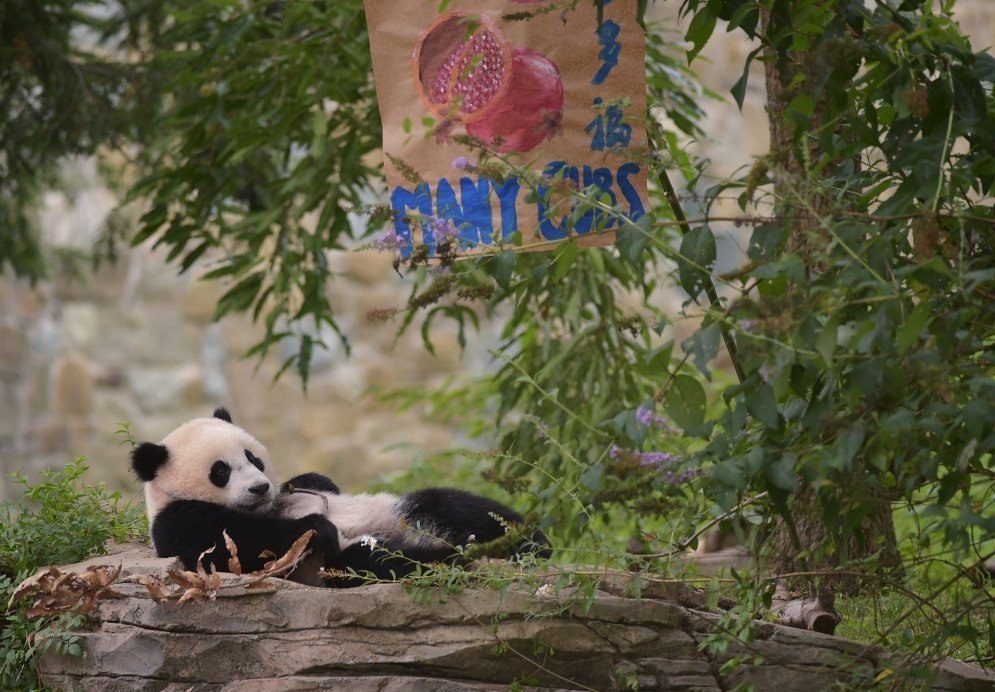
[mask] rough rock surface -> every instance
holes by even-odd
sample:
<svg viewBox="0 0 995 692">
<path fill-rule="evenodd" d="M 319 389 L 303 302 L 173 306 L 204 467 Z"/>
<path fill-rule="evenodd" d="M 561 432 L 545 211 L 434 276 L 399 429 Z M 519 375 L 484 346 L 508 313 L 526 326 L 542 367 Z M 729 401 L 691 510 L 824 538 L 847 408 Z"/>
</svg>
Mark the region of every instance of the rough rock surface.
<svg viewBox="0 0 995 692">
<path fill-rule="evenodd" d="M 83 659 L 47 653 L 40 662 L 44 682 L 52 688 L 98 690 L 229 690 L 271 692 L 292 690 L 451 691 L 507 689 L 515 681 L 548 689 L 622 690 L 628 680 L 643 690 L 729 691 L 739 682 L 752 681 L 758 690 L 819 690 L 841 682 L 859 690 L 889 665 L 881 649 L 834 637 L 759 622 L 753 644 L 714 657 L 701 652 L 699 644 L 715 626 L 719 616 L 695 608 L 693 592 L 676 588 L 635 599 L 600 591 L 589 606 L 570 604 L 564 594 L 547 596 L 520 591 L 471 590 L 455 596 L 435 592 L 428 603 L 416 603 L 400 584 L 375 584 L 349 590 L 316 589 L 278 580 L 273 592 L 249 591 L 235 584 L 239 579 L 228 575 L 216 601 L 156 604 L 137 583 L 115 586 L 128 597 L 101 603 L 98 623 L 82 635 Z M 931 689 L 966 691 L 995 690 L 995 675 L 952 660 L 937 667 Z M 152 558 L 147 547 L 129 546 L 122 552 L 64 568 L 79 572 L 89 564 L 124 564 L 123 574 L 164 574 L 171 561 Z M 720 675 L 722 664 L 735 654 L 763 658 Z M 621 591 L 618 577 L 608 580 L 608 591 Z"/>
</svg>

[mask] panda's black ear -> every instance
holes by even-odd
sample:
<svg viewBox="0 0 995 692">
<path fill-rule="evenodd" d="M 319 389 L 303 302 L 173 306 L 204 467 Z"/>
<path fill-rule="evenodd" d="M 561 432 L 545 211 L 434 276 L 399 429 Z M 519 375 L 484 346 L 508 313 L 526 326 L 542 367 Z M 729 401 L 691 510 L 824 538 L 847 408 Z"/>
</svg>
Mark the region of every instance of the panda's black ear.
<svg viewBox="0 0 995 692">
<path fill-rule="evenodd" d="M 136 447 L 132 452 L 132 468 L 141 480 L 146 482 L 154 480 L 158 470 L 168 459 L 168 450 L 164 445 L 148 442 L 144 442 Z"/>
<path fill-rule="evenodd" d="M 213 417 L 220 419 L 229 423 L 232 423 L 232 419 L 230 414 L 228 410 L 224 407 L 219 407 L 214 410 Z"/>
</svg>

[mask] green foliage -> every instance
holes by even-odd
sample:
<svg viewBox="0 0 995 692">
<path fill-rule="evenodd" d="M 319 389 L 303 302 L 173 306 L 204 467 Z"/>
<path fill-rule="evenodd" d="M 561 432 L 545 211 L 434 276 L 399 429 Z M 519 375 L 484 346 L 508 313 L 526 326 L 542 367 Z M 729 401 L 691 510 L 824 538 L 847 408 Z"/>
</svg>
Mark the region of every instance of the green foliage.
<svg viewBox="0 0 995 692">
<path fill-rule="evenodd" d="M 825 540 L 807 544 L 794 535 L 797 555 L 824 570 L 868 574 L 865 584 L 914 594 L 945 560 L 959 567 L 919 598 L 951 600 L 949 618 L 931 620 L 930 642 L 967 639 L 984 654 L 995 617 L 990 600 L 963 586 L 971 567 L 995 552 L 983 539 L 992 534 L 995 352 L 991 340 L 995 169 L 995 58 L 973 51 L 944 6 L 911 1 L 900 4 L 805 0 L 801 2 L 688 0 L 690 58 L 703 47 L 722 18 L 768 47 L 762 58 L 784 79 L 787 102 L 775 125 L 787 136 L 745 176 L 700 192 L 706 211 L 721 194 L 739 189 L 742 208 L 776 209 L 776 214 L 752 220 L 745 267 L 722 277 L 726 299 L 718 305 L 700 298 L 719 258 L 710 223 L 690 224 L 678 243 L 665 206 L 620 231 L 617 254 L 566 246 L 549 255 L 478 259 L 452 268 L 450 293 L 489 274 L 499 288 L 491 303 L 509 310 L 488 410 L 497 411 L 502 453 L 489 476 L 516 494 L 532 497 L 560 542 L 578 546 L 594 533 L 621 522 L 676 551 L 705 519 L 763 500 L 763 518 L 801 522 L 790 502 L 805 488 L 806 511 L 826 532 Z M 874 568 L 887 546 L 868 521 L 881 502 L 915 508 L 917 553 L 904 553 L 910 582 L 889 581 Z M 684 314 L 701 316 L 700 324 L 681 344 L 682 358 L 654 335 L 672 317 L 653 305 L 664 257 L 676 265 L 676 282 L 690 295 Z M 662 469 L 627 468 L 616 448 L 645 452 L 669 448 L 704 477 L 669 487 Z M 724 329 L 735 332 L 741 381 L 712 383 Z M 658 403 L 685 436 L 642 430 L 630 422 L 638 409 Z M 682 170 L 691 164 L 672 138 L 660 139 Z M 921 653 L 932 655 L 952 649 L 907 639 Z M 759 25 L 761 10 L 770 13 L 770 23 Z M 747 580 L 761 594 L 770 587 Z M 687 176 L 693 192 L 701 177 Z M 597 559 L 613 554 L 604 544 Z"/>
<path fill-rule="evenodd" d="M 45 261 L 29 213 L 43 187 L 51 183 L 56 166 L 63 157 L 92 154 L 103 145 L 117 146 L 125 141 L 141 141 L 153 106 L 156 81 L 143 61 L 128 58 L 139 50 L 145 28 L 157 25 L 156 0 L 120 0 L 112 4 L 83 0 L 5 0 L 0 8 L 0 152 L 0 271 L 9 263 L 16 274 L 36 279 L 45 273 Z"/>
<path fill-rule="evenodd" d="M 70 614 L 29 620 L 18 607 L 6 611 L 6 607 L 18 583 L 39 569 L 50 565 L 71 563 L 102 552 L 108 539 L 122 541 L 147 534 L 144 513 L 139 506 L 120 506 L 120 493 L 107 491 L 102 485 L 84 485 L 79 482 L 87 468 L 80 457 L 62 469 L 43 473 L 36 484 L 19 475 L 12 476 L 13 482 L 24 489 L 20 501 L 0 504 L 0 600 L 6 612 L 0 616 L 0 689 L 35 689 L 38 685 L 32 659 L 42 649 L 53 646 L 68 655 L 80 655 L 78 636 L 71 633 L 85 622 L 84 616 Z"/>
<path fill-rule="evenodd" d="M 265 334 L 249 355 L 263 354 L 283 338 L 298 338 L 298 350 L 283 367 L 295 366 L 306 383 L 312 347 L 319 345 L 322 326 L 339 331 L 327 290 L 331 276 L 325 254 L 353 234 L 348 212 L 362 209 L 374 171 L 367 163 L 367 154 L 380 147 L 380 131 L 362 3 L 358 0 L 269 2 L 224 0 L 209 3 L 178 0 L 164 4 L 166 30 L 155 38 L 155 68 L 165 74 L 169 98 L 153 125 L 155 139 L 145 155 L 149 174 L 130 191 L 133 196 L 152 200 L 134 243 L 153 239 L 184 272 L 205 255 L 217 261 L 206 278 L 227 282 L 227 289 L 216 307 L 215 318 L 244 311 L 263 321 Z"/>
<path fill-rule="evenodd" d="M 11 577 L 49 565 L 71 563 L 100 552 L 108 539 L 123 541 L 133 536 L 144 535 L 144 516 L 139 507 L 120 507 L 121 493 L 108 491 L 101 485 L 81 485 L 79 481 L 87 469 L 82 458 L 59 470 L 43 472 L 38 482 L 32 483 L 20 474 L 11 475 L 12 483 L 23 487 L 21 502 L 0 504 L 0 572 Z"/>
</svg>

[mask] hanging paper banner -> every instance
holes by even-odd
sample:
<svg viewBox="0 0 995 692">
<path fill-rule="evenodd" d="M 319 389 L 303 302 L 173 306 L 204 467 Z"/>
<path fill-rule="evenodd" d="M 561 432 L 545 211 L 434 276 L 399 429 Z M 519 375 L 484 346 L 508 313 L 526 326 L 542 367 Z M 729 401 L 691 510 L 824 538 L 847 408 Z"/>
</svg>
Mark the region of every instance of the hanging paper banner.
<svg viewBox="0 0 995 692">
<path fill-rule="evenodd" d="M 375 80 L 384 132 L 385 168 L 393 217 L 393 232 L 388 239 L 404 259 L 475 254 L 508 247 L 525 251 L 546 249 L 570 236 L 585 245 L 610 245 L 621 221 L 615 211 L 634 221 L 647 210 L 646 163 L 644 37 L 631 2 L 606 0 L 601 24 L 593 0 L 365 0 Z M 578 203 L 576 192 L 596 190 L 594 208 Z M 530 173 L 509 176 L 501 160 L 523 168 Z"/>
</svg>

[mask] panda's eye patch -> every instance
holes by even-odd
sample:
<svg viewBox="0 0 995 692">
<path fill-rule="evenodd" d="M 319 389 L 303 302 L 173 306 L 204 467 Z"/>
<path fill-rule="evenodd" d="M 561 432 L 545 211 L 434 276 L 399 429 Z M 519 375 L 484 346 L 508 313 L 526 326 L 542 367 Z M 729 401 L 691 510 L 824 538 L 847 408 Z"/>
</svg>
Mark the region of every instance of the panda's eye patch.
<svg viewBox="0 0 995 692">
<path fill-rule="evenodd" d="M 247 460 L 260 471 L 264 471 L 264 465 L 262 461 L 249 450 L 245 449 L 244 451 L 246 455 Z"/>
<path fill-rule="evenodd" d="M 217 460 L 213 464 L 209 474 L 209 479 L 211 483 L 218 487 L 225 487 L 228 483 L 230 478 L 231 470 L 230 466 L 224 460 Z"/>
</svg>

